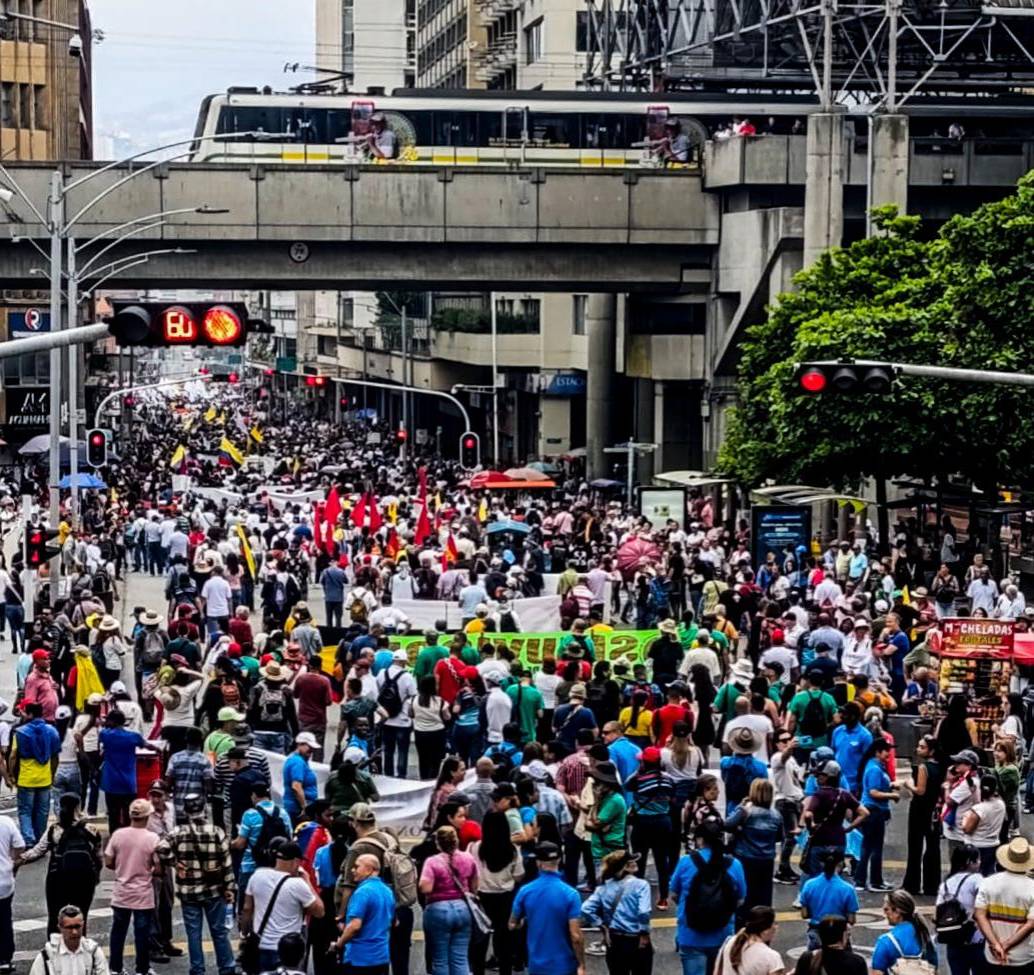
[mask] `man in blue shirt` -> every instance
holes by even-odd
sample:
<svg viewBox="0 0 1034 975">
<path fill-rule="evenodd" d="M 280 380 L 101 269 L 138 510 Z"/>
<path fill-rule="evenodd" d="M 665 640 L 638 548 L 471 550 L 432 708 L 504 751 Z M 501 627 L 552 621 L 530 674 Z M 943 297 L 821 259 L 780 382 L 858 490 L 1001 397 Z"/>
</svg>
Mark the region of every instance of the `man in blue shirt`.
<svg viewBox="0 0 1034 975">
<path fill-rule="evenodd" d="M 254 857 L 254 847 L 262 832 L 262 827 L 267 817 L 278 817 L 282 827 L 273 835 L 288 838 L 292 835 L 290 818 L 284 810 L 274 804 L 270 797 L 269 785 L 262 781 L 258 781 L 253 784 L 251 789 L 253 808 L 247 810 L 242 816 L 237 835 L 231 842 L 231 848 L 236 851 L 243 851 L 240 867 L 238 888 L 242 893 L 247 890 L 248 881 L 258 866 Z"/>
<path fill-rule="evenodd" d="M 849 702 L 840 709 L 842 723 L 834 729 L 831 740 L 837 762 L 842 768 L 842 786 L 856 797 L 860 797 L 860 783 L 861 761 L 872 742 L 872 734 L 860 722 L 862 712 L 860 706 L 855 702 Z"/>
<path fill-rule="evenodd" d="M 537 846 L 535 852 L 539 873 L 538 878 L 520 888 L 515 899 L 509 924 L 510 930 L 517 930 L 526 920 L 528 957 L 527 975 L 585 975 L 584 944 L 580 923 L 581 899 L 576 890 L 565 883 L 558 873 L 560 850 L 556 844 L 545 842 Z"/>
<path fill-rule="evenodd" d="M 585 705 L 586 687 L 584 683 L 578 682 L 571 687 L 569 694 L 569 703 L 558 707 L 554 712 L 553 723 L 554 734 L 565 746 L 572 753 L 576 747 L 576 739 L 578 731 L 583 728 L 595 729 L 597 725 L 594 713 Z"/>
<path fill-rule="evenodd" d="M 820 861 L 823 872 L 806 881 L 802 887 L 799 898 L 802 916 L 808 921 L 808 946 L 811 951 L 821 947 L 818 935 L 818 926 L 823 918 L 830 915 L 844 917 L 849 924 L 854 924 L 859 905 L 855 888 L 836 873 L 843 859 L 837 851 L 828 851 L 821 856 Z"/>
<path fill-rule="evenodd" d="M 725 856 L 722 840 L 723 824 L 705 820 L 696 830 L 696 838 L 705 842 L 703 847 L 681 858 L 671 878 L 670 892 L 677 902 L 677 946 L 683 965 L 683 975 L 712 975 L 718 953 L 725 940 L 735 933 L 736 910 L 729 913 L 726 923 L 712 929 L 700 930 L 690 927 L 687 921 L 687 899 L 689 912 L 696 917 L 709 917 L 709 926 L 713 921 L 714 905 L 693 902 L 693 880 L 698 871 L 696 857 L 707 864 L 715 857 Z M 742 866 L 734 857 L 728 856 L 726 867 L 728 877 L 736 891 L 738 903 L 742 903 L 747 893 L 745 878 Z"/>
<path fill-rule="evenodd" d="M 387 975 L 389 964 L 389 938 L 395 911 L 395 899 L 392 890 L 380 878 L 380 861 L 373 854 L 362 854 L 357 857 L 352 870 L 352 877 L 357 885 L 348 902 L 337 947 L 344 950 L 343 961 L 354 975 Z"/>
<path fill-rule="evenodd" d="M 910 644 L 907 634 L 901 629 L 900 618 L 896 613 L 891 612 L 886 615 L 884 628 L 879 638 L 879 642 L 893 646 L 893 652 L 890 658 L 891 682 L 890 690 L 893 697 L 900 701 L 903 696 L 905 688 L 904 669 L 904 659 L 910 649 Z"/>
<path fill-rule="evenodd" d="M 882 872 L 883 853 L 886 825 L 890 818 L 890 801 L 899 801 L 900 795 L 892 785 L 886 766 L 890 752 L 890 744 L 883 738 L 874 741 L 873 756 L 866 765 L 862 775 L 862 804 L 868 811 L 868 815 L 861 825 L 862 845 L 854 877 L 855 885 L 860 888 L 869 881 L 868 891 L 879 892 L 894 890 L 893 886 L 884 883 Z"/>
<path fill-rule="evenodd" d="M 342 627 L 342 614 L 345 588 L 348 582 L 347 573 L 336 563 L 332 563 L 321 574 L 319 580 L 324 592 L 324 601 L 327 619 L 327 625 L 331 627 Z"/>
<path fill-rule="evenodd" d="M 159 748 L 138 734 L 125 728 L 125 713 L 113 709 L 106 717 L 106 727 L 100 731 L 98 738 L 102 756 L 100 787 L 105 795 L 105 802 L 108 812 L 109 830 L 112 834 L 117 828 L 129 825 L 129 806 L 136 797 L 137 789 L 137 775 L 136 752 L 139 747 L 160 753 Z M 58 734 L 51 728 L 55 740 Z"/>
<path fill-rule="evenodd" d="M 284 806 L 293 821 L 297 821 L 308 804 L 318 798 L 318 784 L 316 775 L 310 765 L 310 758 L 314 750 L 321 747 L 315 736 L 309 732 L 301 732 L 295 739 L 296 749 L 285 761 L 282 769 Z"/>
<path fill-rule="evenodd" d="M 607 746 L 609 755 L 617 770 L 622 786 L 633 775 L 639 771 L 639 761 L 640 749 L 625 736 L 623 726 L 618 721 L 610 721 L 603 727 L 603 741 Z"/>
</svg>

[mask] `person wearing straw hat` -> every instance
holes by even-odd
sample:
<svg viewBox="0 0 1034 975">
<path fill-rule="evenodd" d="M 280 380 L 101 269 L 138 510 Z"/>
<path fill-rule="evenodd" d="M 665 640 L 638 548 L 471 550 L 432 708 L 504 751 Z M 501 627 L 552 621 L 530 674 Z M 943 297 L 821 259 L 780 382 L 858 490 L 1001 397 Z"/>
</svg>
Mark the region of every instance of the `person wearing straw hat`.
<svg viewBox="0 0 1034 975">
<path fill-rule="evenodd" d="M 727 817 L 748 796 L 751 784 L 755 779 L 767 778 L 768 770 L 755 756 L 761 747 L 761 740 L 750 728 L 742 727 L 734 732 L 728 742 L 733 754 L 722 758 L 720 762 L 720 771 L 725 790 Z"/>
<path fill-rule="evenodd" d="M 977 890 L 974 915 L 978 928 L 985 937 L 985 959 L 988 972 L 1009 970 L 1015 972 L 1023 969 L 1029 971 L 1034 962 L 1034 881 L 1029 874 L 1034 868 L 1034 848 L 1025 837 L 1017 837 L 997 848 L 996 859 L 1002 870 L 983 879 Z"/>
<path fill-rule="evenodd" d="M 269 660 L 259 671 L 260 679 L 252 694 L 247 720 L 254 733 L 256 746 L 282 754 L 287 753 L 291 740 L 298 732 L 297 716 L 293 698 L 286 686 L 289 676 L 287 669 L 275 660 Z"/>
</svg>

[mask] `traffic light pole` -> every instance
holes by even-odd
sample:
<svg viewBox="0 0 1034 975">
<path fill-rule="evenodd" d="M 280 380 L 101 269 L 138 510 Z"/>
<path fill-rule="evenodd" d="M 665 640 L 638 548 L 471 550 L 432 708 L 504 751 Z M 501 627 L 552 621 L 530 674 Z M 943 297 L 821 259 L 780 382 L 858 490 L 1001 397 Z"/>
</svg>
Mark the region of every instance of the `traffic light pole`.
<svg viewBox="0 0 1034 975">
<path fill-rule="evenodd" d="M 0 343 L 0 359 L 32 352 L 54 350 L 73 345 L 90 343 L 110 336 L 108 324 L 91 324 L 71 329 L 66 329 L 56 333 L 46 333 L 19 339 L 15 341 Z"/>
</svg>

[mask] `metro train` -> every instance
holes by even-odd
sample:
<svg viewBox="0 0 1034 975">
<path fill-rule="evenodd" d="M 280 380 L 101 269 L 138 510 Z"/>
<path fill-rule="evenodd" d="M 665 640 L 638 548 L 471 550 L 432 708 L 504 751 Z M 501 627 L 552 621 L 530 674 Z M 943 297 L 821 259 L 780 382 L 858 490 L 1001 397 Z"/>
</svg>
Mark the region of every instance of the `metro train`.
<svg viewBox="0 0 1034 975">
<path fill-rule="evenodd" d="M 698 164 L 702 144 L 718 129 L 737 119 L 750 118 L 759 133 L 803 131 L 807 115 L 820 109 L 813 96 L 706 92 L 653 94 L 594 92 L 397 90 L 387 95 L 280 93 L 252 88 L 230 88 L 227 93 L 207 96 L 200 107 L 191 160 L 216 162 L 348 164 L 373 163 L 437 166 L 491 164 L 600 167 L 635 167 L 664 165 L 654 148 L 663 137 L 668 119 L 677 119 L 691 146 L 688 169 Z M 943 135 L 951 120 L 964 119 L 971 135 L 984 138 L 1015 137 L 1019 129 L 1029 133 L 1034 118 L 1029 98 L 976 100 L 962 98 L 916 103 L 908 108 L 914 137 Z M 379 158 L 369 148 L 377 114 L 393 135 L 391 158 Z M 866 107 L 847 109 L 862 135 L 867 130 Z"/>
</svg>

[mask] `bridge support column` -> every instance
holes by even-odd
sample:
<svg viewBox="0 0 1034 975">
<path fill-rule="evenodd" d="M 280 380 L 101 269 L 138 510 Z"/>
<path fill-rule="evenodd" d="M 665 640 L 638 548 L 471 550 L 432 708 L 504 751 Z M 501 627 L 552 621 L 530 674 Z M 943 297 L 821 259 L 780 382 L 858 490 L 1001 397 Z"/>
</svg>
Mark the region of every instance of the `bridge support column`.
<svg viewBox="0 0 1034 975">
<path fill-rule="evenodd" d="M 589 294 L 586 307 L 587 356 L 586 417 L 587 466 L 589 479 L 607 477 L 607 455 L 602 451 L 611 444 L 611 430 L 610 417 L 613 404 L 614 368 L 616 337 L 616 295 L 605 293 Z"/>
<path fill-rule="evenodd" d="M 844 114 L 827 112 L 813 114 L 808 117 L 804 222 L 804 267 L 810 266 L 824 251 L 841 244 L 843 232 L 843 188 Z"/>
<path fill-rule="evenodd" d="M 909 121 L 907 116 L 898 114 L 878 114 L 871 117 L 870 136 L 869 208 L 873 208 L 895 203 L 901 213 L 907 212 L 909 156 Z M 871 221 L 866 221 L 871 236 Z"/>
</svg>

